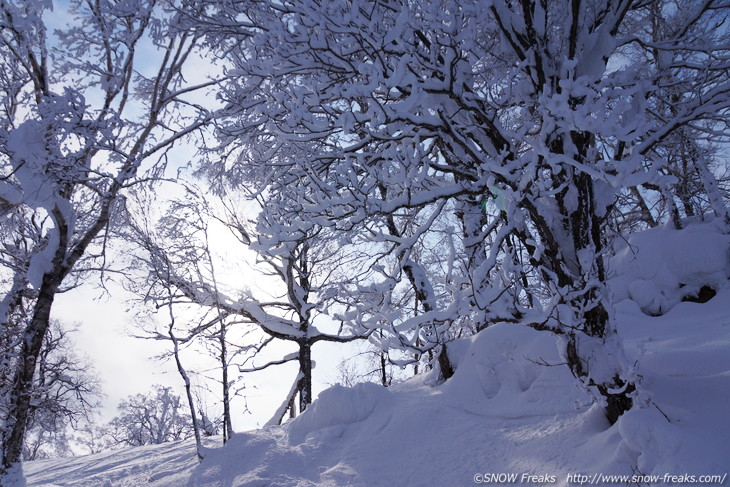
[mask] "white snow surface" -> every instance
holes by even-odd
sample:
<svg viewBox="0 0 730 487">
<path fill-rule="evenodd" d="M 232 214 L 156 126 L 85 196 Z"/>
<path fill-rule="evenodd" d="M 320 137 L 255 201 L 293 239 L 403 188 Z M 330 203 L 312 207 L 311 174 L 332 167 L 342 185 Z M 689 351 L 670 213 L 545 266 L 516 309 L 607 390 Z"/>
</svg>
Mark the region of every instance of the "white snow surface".
<svg viewBox="0 0 730 487">
<path fill-rule="evenodd" d="M 610 271 L 614 277 L 609 283 L 616 303 L 628 298 L 636 302 L 646 314 L 659 315 L 665 313 L 685 297 L 696 295 L 704 285 L 716 289 L 724 286 L 730 276 L 730 236 L 723 232 L 723 224 L 719 221 L 704 222 L 689 222 L 683 230 L 677 230 L 665 226 L 634 234 L 618 243 L 615 257 L 610 262 Z"/>
<path fill-rule="evenodd" d="M 634 252 L 618 255 L 612 266 L 617 276 L 613 283 L 619 335 L 641 381 L 640 403 L 610 427 L 599 404 L 592 404 L 590 395 L 581 389 L 561 361 L 556 339 L 551 334 L 514 324 L 493 325 L 476 336 L 450 344 L 450 353 L 457 368 L 454 376 L 444 384 L 436 384 L 434 374 L 421 376 L 387 389 L 368 383 L 351 388 L 334 387 L 323 392 L 303 415 L 284 425 L 236 434 L 226 447 L 210 446 L 203 462 L 196 462 L 191 441 L 144 447 L 75 458 L 29 462 L 23 466 L 28 486 L 63 487 L 246 487 L 277 486 L 364 487 L 477 485 L 484 474 L 518 474 L 516 485 L 575 485 L 575 474 L 630 476 L 612 483 L 618 485 L 637 484 L 635 475 L 659 475 L 651 484 L 672 484 L 665 475 L 718 475 L 726 481 L 730 466 L 730 294 L 727 278 L 727 239 L 713 223 L 688 227 L 681 236 L 663 228 L 630 239 Z M 650 294 L 663 300 L 662 316 L 650 316 L 630 288 L 641 278 L 657 287 Z M 718 294 L 707 303 L 680 302 L 678 289 L 712 283 Z M 664 246 L 651 253 L 650 247 L 661 241 Z"/>
</svg>

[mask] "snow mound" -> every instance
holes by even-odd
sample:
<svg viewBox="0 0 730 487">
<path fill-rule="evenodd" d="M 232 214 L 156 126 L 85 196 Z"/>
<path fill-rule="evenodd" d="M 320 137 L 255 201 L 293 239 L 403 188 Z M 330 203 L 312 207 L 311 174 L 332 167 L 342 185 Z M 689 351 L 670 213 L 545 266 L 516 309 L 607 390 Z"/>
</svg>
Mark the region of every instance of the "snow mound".
<svg viewBox="0 0 730 487">
<path fill-rule="evenodd" d="M 350 388 L 336 385 L 322 392 L 316 401 L 312 403 L 304 414 L 295 419 L 288 425 L 289 441 L 293 444 L 304 442 L 307 436 L 321 430 L 360 422 L 368 418 L 377 407 L 387 407 L 391 399 L 391 393 L 383 387 L 373 383 L 363 383 Z"/>
<path fill-rule="evenodd" d="M 730 423 L 726 419 L 730 408 L 730 331 L 730 289 L 719 290 L 716 297 L 704 304 L 681 302 L 660 318 L 642 315 L 629 300 L 617 306 L 618 329 L 628 350 L 637 360 L 637 373 L 642 378 L 641 387 L 649 399 L 643 408 L 636 408 L 624 414 L 616 425 L 624 445 L 633 458 L 638 470 L 645 474 L 664 475 L 724 475 L 728 473 Z"/>
<path fill-rule="evenodd" d="M 250 487 L 268 485 L 280 487 L 389 487 L 395 485 L 471 485 L 476 474 L 493 471 L 542 476 L 553 474 L 559 485 L 572 455 L 592 437 L 608 426 L 599 407 L 577 411 L 575 405 L 586 398 L 563 365 L 552 367 L 544 364 L 560 361 L 555 339 L 551 334 L 516 325 L 494 325 L 471 339 L 454 342 L 450 348 L 453 360 L 458 366 L 453 377 L 444 384 L 433 386 L 433 377 L 420 376 L 387 389 L 375 384 L 367 383 L 348 388 L 337 386 L 323 392 L 304 414 L 284 425 L 236 435 L 225 448 L 211 451 L 203 462 L 190 473 L 189 487 Z M 600 442 L 600 448 L 616 448 L 621 440 L 617 434 Z M 607 467 L 609 472 L 628 467 L 618 462 Z"/>
<path fill-rule="evenodd" d="M 577 388 L 570 372 L 560 355 L 556 338 L 552 334 L 516 324 L 500 323 L 489 327 L 469 340 L 472 344 L 467 348 L 458 345 L 462 355 L 455 357 L 456 371 L 453 377 L 442 386 L 443 392 L 455 398 L 469 397 L 469 402 L 463 405 L 465 409 L 476 414 L 487 414 L 508 418 L 513 418 L 575 412 L 578 404 L 590 402 L 588 396 Z"/>
<path fill-rule="evenodd" d="M 659 227 L 632 235 L 620 243 L 608 267 L 613 277 L 609 284 L 616 303 L 629 298 L 637 303 L 644 313 L 654 316 L 662 315 L 683 300 L 707 300 L 718 290 L 726 286 L 730 275 L 730 236 L 724 233 L 724 225 L 719 221 L 689 223 L 686 228 L 679 230 L 668 227 Z"/>
</svg>

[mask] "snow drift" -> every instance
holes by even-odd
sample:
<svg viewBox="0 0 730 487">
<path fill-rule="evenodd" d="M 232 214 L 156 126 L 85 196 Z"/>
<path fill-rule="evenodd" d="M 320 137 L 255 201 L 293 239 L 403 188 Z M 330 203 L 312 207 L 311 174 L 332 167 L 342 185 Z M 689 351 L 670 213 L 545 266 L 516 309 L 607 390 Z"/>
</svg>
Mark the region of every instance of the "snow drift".
<svg viewBox="0 0 730 487">
<path fill-rule="evenodd" d="M 615 303 L 629 298 L 637 303 L 643 312 L 650 315 L 661 315 L 683 300 L 697 300 L 703 288 L 716 290 L 724 286 L 730 276 L 730 235 L 723 234 L 723 222 L 715 221 L 706 223 L 691 222 L 682 231 L 665 226 L 634 234 L 623 240 L 617 240 L 616 256 L 611 260 L 609 272 L 614 276 L 610 283 Z"/>
</svg>

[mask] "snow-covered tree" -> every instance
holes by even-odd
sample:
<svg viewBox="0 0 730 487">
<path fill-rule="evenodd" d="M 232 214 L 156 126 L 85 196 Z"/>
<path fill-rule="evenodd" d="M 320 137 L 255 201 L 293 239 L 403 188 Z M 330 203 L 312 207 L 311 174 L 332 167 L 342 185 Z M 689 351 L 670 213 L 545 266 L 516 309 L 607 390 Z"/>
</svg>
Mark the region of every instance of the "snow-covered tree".
<svg viewBox="0 0 730 487">
<path fill-rule="evenodd" d="M 56 320 L 52 320 L 51 328 L 44 338 L 44 343 L 39 356 L 32 394 L 26 438 L 24 442 L 23 459 L 30 460 L 53 456 L 61 456 L 71 453 L 70 440 L 73 432 L 92 422 L 94 413 L 99 404 L 101 393 L 100 382 L 91 363 L 75 350 L 71 335 L 75 330 Z"/>
<path fill-rule="evenodd" d="M 192 390 L 194 376 L 203 378 L 198 382 L 199 388 L 210 394 L 209 382 L 219 382 L 220 389 L 213 394 L 219 397 L 222 411 L 221 423 L 224 443 L 233 435 L 231 404 L 236 392 L 234 388 L 237 378 L 231 371 L 239 357 L 253 347 L 246 339 L 253 329 L 243 321 L 232 319 L 218 303 L 201 305 L 191 300 L 179 291 L 173 278 L 208 281 L 214 289 L 224 285 L 220 280 L 218 263 L 214 256 L 213 239 L 210 235 L 206 201 L 192 188 L 183 185 L 185 197 L 162 202 L 143 191 L 135 193 L 135 204 L 129 203 L 125 236 L 126 241 L 136 246 L 139 251 L 131 255 L 130 267 L 136 270 L 128 281 L 128 289 L 139 297 L 144 318 L 140 320 L 141 338 L 167 341 L 171 342 L 171 352 L 162 354 L 162 358 L 174 357 L 178 371 L 185 383 L 191 414 L 199 425 L 206 422 L 195 406 L 202 404 L 197 391 Z M 202 372 L 198 369 L 187 370 L 183 365 L 182 357 L 186 348 L 209 354 L 218 365 Z M 153 211 L 152 207 L 165 208 L 161 213 Z M 208 430 L 213 425 L 207 420 Z"/>
<path fill-rule="evenodd" d="M 119 415 L 110 421 L 108 433 L 112 437 L 114 445 L 138 446 L 176 441 L 188 438 L 192 435 L 192 421 L 179 395 L 175 394 L 170 387 L 165 387 L 158 385 L 153 387 L 153 391 L 147 394 L 138 394 L 128 397 L 118 405 Z"/>
<path fill-rule="evenodd" d="M 326 230 L 314 223 L 290 218 L 296 211 L 297 200 L 283 194 L 266 199 L 267 211 L 261 211 L 257 220 L 249 219 L 230 201 L 219 201 L 221 209 L 217 215 L 211 201 L 207 201 L 196 192 L 188 191 L 184 199 L 171 202 L 169 211 L 157 221 L 146 223 L 139 218 L 133 224 L 133 238 L 145 251 L 137 262 L 147 273 L 142 280 L 144 299 L 159 308 L 163 305 L 194 306 L 207 310 L 197 326 L 191 327 L 185 341 L 210 335 L 217 342 L 215 346 L 225 372 L 231 363 L 225 356 L 229 348 L 235 351 L 231 356 L 248 356 L 239 363 L 239 371 L 247 373 L 291 362 L 298 362 L 298 372 L 285 404 L 292 402 L 294 396 L 299 395 L 299 410 L 303 411 L 312 400 L 312 346 L 321 341 L 344 343 L 364 337 L 356 331 L 324 332 L 317 328 L 317 320 L 326 313 L 339 279 L 344 279 L 344 269 L 353 257 L 342 251 L 337 242 L 328 238 Z M 214 258 L 216 242 L 210 236 L 210 226 L 214 224 L 223 225 L 218 230 L 233 235 L 243 249 L 256 258 L 249 274 L 223 277 L 220 268 L 227 267 L 227 254 Z M 262 364 L 254 361 L 264 348 L 278 340 L 296 345 L 297 352 Z M 228 336 L 229 328 L 244 329 L 246 334 L 253 328 L 263 332 L 264 339 L 259 344 L 243 343 Z M 252 285 L 257 273 L 264 275 L 268 286 Z"/>
<path fill-rule="evenodd" d="M 301 177 L 311 190 L 301 212 L 346 232 L 366 220 L 407 209 L 449 204 L 458 212 L 464 237 L 462 254 L 468 264 L 473 296 L 499 297 L 512 290 L 512 309 L 496 309 L 496 315 L 554 332 L 562 340 L 564 357 L 575 377 L 597 394 L 612 422 L 631 407 L 637 384 L 622 356 L 606 285 L 606 231 L 619 194 L 628 189 L 654 186 L 664 193 L 673 191 L 669 157 L 679 133 L 705 147 L 726 140 L 730 100 L 728 6 L 721 1 L 619 0 L 525 1 L 493 0 L 374 1 L 370 0 L 223 2 L 202 2 L 198 14 L 213 41 L 234 64 L 233 79 L 222 94 L 230 118 L 220 125 L 224 145 L 239 148 L 207 171 L 226 175 L 252 163 L 272 186 Z M 702 176 L 702 187 L 718 218 L 728 219 L 705 157 L 691 160 Z M 512 279 L 493 279 L 498 266 L 507 266 Z M 493 298 L 481 301 L 496 308 L 505 306 Z M 477 210 L 477 204 L 492 212 L 490 217 Z"/>
<path fill-rule="evenodd" d="M 82 447 L 87 451 L 82 451 L 87 454 L 95 454 L 105 450 L 111 448 L 112 444 L 112 440 L 109 435 L 109 427 L 105 424 L 90 424 L 81 425 L 72 437 L 73 442 Z"/>
<path fill-rule="evenodd" d="M 4 287 L 0 309 L 0 323 L 16 338 L 3 363 L 3 417 L 0 426 L 3 471 L 19 461 L 29 416 L 33 378 L 49 325 L 53 300 L 58 293 L 75 285 L 87 272 L 106 267 L 106 240 L 125 189 L 148 176 L 141 172 L 153 166 L 161 168 L 168 150 L 175 142 L 205 124 L 209 113 L 194 103 L 190 96 L 209 82 L 193 85 L 183 77 L 183 69 L 198 44 L 197 36 L 179 29 L 181 13 L 156 0 L 112 1 L 72 1 L 68 3 L 70 24 L 54 30 L 56 18 L 67 18 L 52 10 L 51 2 L 4 1 L 0 3 L 0 174 L 0 205 L 4 214 L 12 213 L 12 218 L 3 218 L 4 236 L 12 235 L 15 228 L 31 229 L 19 247 L 23 254 L 14 266 L 3 266 Z M 27 316 L 22 323 L 16 320 L 22 307 Z"/>
</svg>

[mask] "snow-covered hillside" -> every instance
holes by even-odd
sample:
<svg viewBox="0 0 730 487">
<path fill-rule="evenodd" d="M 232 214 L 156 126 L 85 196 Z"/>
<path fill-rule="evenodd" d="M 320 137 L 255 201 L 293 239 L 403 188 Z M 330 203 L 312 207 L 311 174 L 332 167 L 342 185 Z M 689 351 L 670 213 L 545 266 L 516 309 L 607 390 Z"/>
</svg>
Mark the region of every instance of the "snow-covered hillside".
<svg viewBox="0 0 730 487">
<path fill-rule="evenodd" d="M 614 260 L 613 271 L 619 331 L 641 382 L 640 404 L 610 426 L 588 392 L 578 387 L 561 357 L 556 339 L 551 334 L 512 324 L 495 324 L 471 339 L 454 342 L 449 350 L 458 369 L 448 382 L 436 385 L 433 376 L 422 376 L 388 389 L 368 383 L 349 389 L 337 386 L 324 392 L 305 414 L 285 425 L 236 435 L 225 448 L 212 447 L 199 465 L 190 442 L 138 448 L 71 459 L 30 462 L 23 466 L 29 486 L 128 487 L 146 485 L 153 487 L 333 486 L 440 486 L 494 483 L 569 485 L 581 483 L 670 484 L 692 479 L 716 485 L 725 482 L 730 470 L 730 338 L 730 289 L 728 285 L 728 239 L 712 224 L 702 224 L 680 232 L 661 228 L 629 240 Z M 698 292 L 703 285 L 712 286 L 718 293 L 706 303 L 682 302 L 682 297 Z"/>
</svg>

